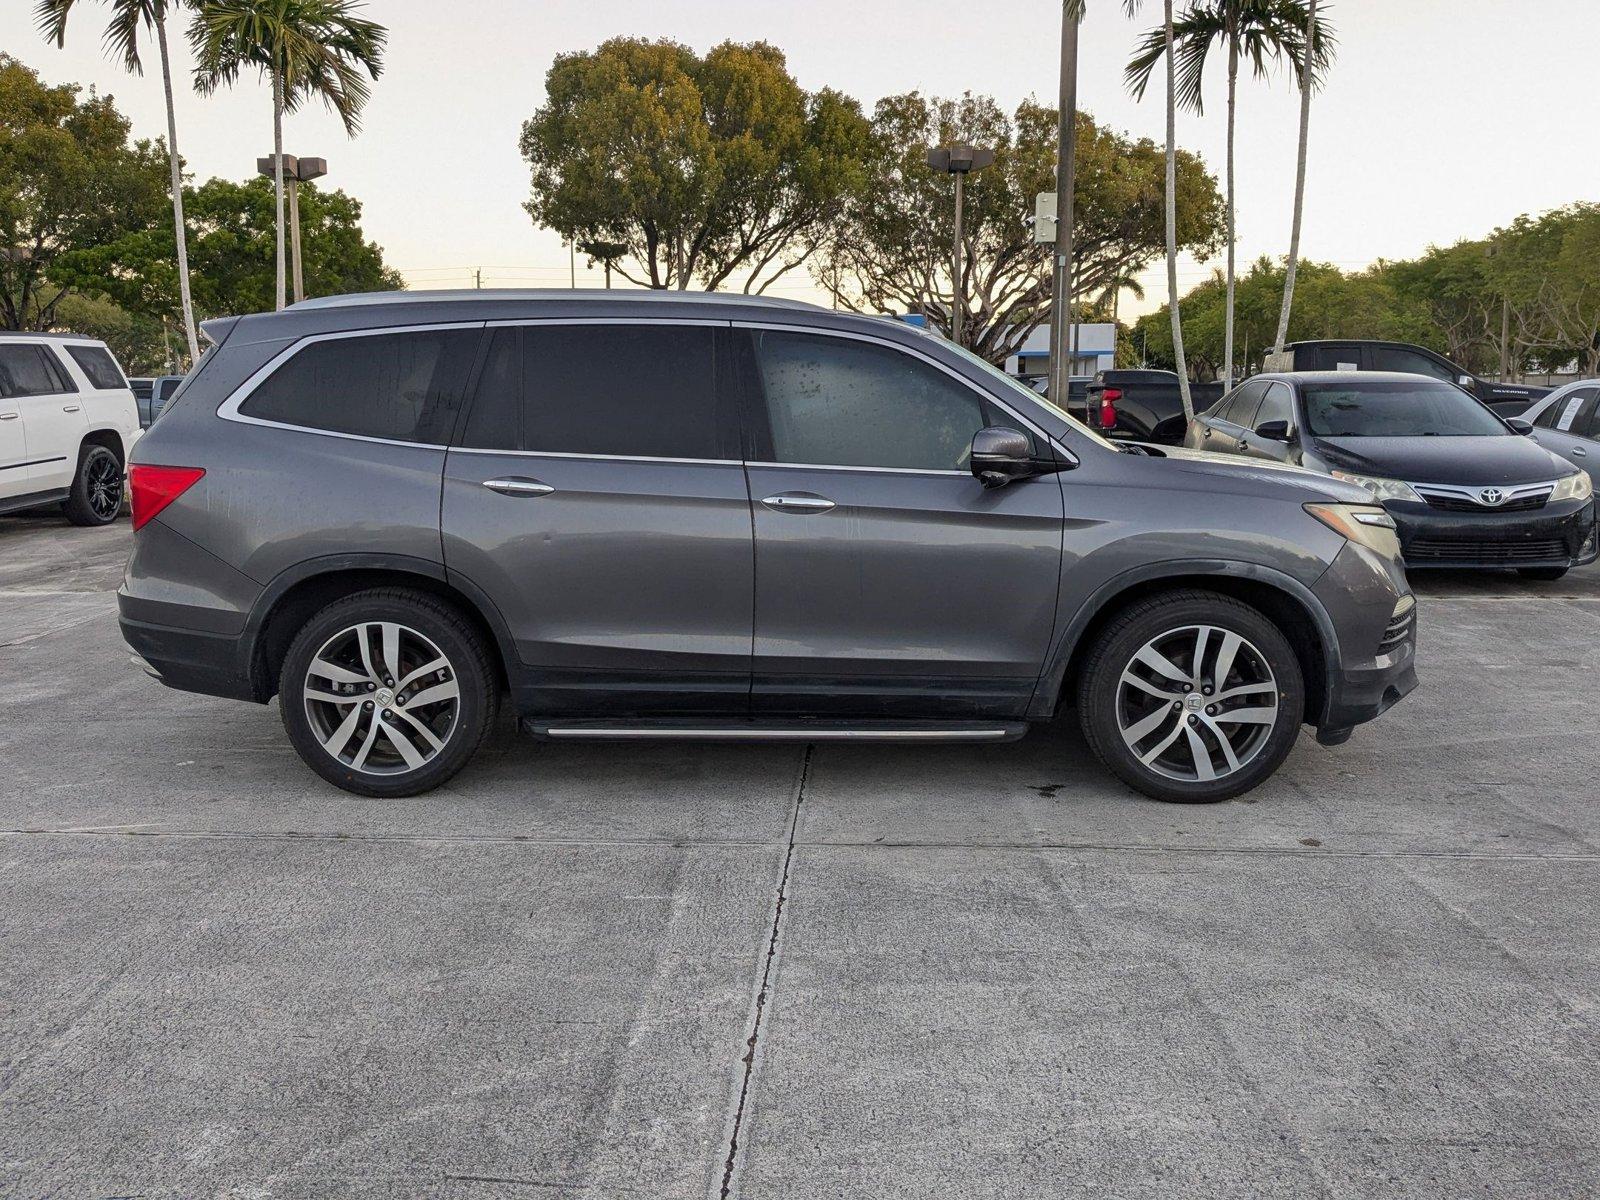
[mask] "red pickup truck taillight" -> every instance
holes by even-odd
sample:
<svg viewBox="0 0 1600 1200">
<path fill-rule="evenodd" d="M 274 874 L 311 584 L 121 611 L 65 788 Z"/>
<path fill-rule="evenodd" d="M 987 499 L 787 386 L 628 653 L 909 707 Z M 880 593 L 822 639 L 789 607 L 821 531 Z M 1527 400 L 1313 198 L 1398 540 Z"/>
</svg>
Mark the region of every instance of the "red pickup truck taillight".
<svg viewBox="0 0 1600 1200">
<path fill-rule="evenodd" d="M 1116 402 L 1122 398 L 1120 389 L 1108 387 L 1103 390 L 1098 414 L 1100 428 L 1109 430 L 1115 427 L 1117 419 Z"/>
</svg>

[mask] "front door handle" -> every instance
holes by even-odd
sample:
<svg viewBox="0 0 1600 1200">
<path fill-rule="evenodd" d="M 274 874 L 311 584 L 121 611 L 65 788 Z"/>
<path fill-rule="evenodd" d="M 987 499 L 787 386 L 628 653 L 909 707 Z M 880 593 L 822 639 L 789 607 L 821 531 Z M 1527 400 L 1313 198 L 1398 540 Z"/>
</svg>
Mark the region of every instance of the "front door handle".
<svg viewBox="0 0 1600 1200">
<path fill-rule="evenodd" d="M 1212 431 L 1208 426 L 1203 429 L 1203 437 L 1209 439 L 1212 435 Z"/>
<path fill-rule="evenodd" d="M 1582 448 L 1575 448 L 1571 451 L 1574 457 L 1587 457 L 1588 452 Z"/>
<path fill-rule="evenodd" d="M 525 497 L 533 497 L 547 495 L 555 491 L 553 487 L 538 480 L 524 477 L 505 477 L 481 481 L 483 486 L 502 495 Z"/>
<path fill-rule="evenodd" d="M 1241 450 L 1249 451 L 1250 447 L 1250 443 L 1246 440 L 1241 438 L 1239 445 Z"/>
<path fill-rule="evenodd" d="M 824 512 L 832 509 L 836 506 L 833 501 L 817 495 L 808 493 L 791 492 L 778 494 L 764 498 L 761 503 L 768 507 L 778 511 L 800 513 L 811 513 Z"/>
<path fill-rule="evenodd" d="M 15 412 L 10 412 L 6 413 L 0 413 L 0 420 L 7 421 L 15 420 L 19 419 L 19 414 Z"/>
</svg>

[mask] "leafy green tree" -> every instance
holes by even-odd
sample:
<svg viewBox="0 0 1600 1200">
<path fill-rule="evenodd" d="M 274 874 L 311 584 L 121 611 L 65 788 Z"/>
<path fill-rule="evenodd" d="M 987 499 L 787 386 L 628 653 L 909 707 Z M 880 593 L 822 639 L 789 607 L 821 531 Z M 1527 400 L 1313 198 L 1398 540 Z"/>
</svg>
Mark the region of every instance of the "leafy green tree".
<svg viewBox="0 0 1600 1200">
<path fill-rule="evenodd" d="M 936 329 L 947 334 L 954 295 L 950 271 L 954 202 L 952 177 L 927 169 L 926 147 L 967 142 L 994 148 L 997 161 L 966 181 L 963 232 L 963 333 L 966 346 L 993 362 L 1002 362 L 1049 316 L 1054 298 L 1049 248 L 1035 245 L 1027 219 L 1036 193 L 1051 190 L 1056 175 L 1057 111 L 1028 100 L 1009 116 L 990 98 L 933 99 L 911 93 L 882 99 L 874 112 L 870 153 L 860 182 L 852 189 L 837 228 L 812 266 L 813 276 L 847 308 L 870 312 L 920 311 Z M 1155 143 L 1119 136 L 1080 111 L 1076 128 L 1074 211 L 1074 294 L 1094 295 L 1148 265 L 1163 253 L 1163 152 Z M 1203 257 L 1215 250 L 1222 226 L 1222 207 L 1215 180 L 1192 155 L 1178 153 L 1177 242 Z"/>
<path fill-rule="evenodd" d="M 1494 295 L 1509 307 L 1512 327 L 1512 361 L 1556 369 L 1575 359 L 1583 372 L 1591 376 L 1600 370 L 1600 241 L 1600 204 L 1581 203 L 1536 216 L 1524 215 L 1490 235 L 1484 275 Z"/>
<path fill-rule="evenodd" d="M 167 120 L 167 150 L 176 245 L 177 267 L 185 329 L 191 360 L 199 358 L 198 338 L 189 289 L 186 230 L 183 209 L 183 186 L 167 35 L 167 14 L 178 7 L 183 0 L 108 0 L 112 18 L 103 35 L 107 50 L 121 57 L 125 69 L 134 74 L 144 74 L 139 44 L 140 33 L 148 30 L 153 36 L 159 53 Z M 59 47 L 65 44 L 66 25 L 77 0 L 36 0 L 35 15 L 42 32 Z"/>
<path fill-rule="evenodd" d="M 1233 325 L 1236 233 L 1235 146 L 1238 78 L 1241 59 L 1250 66 L 1256 78 L 1266 78 L 1271 63 L 1300 55 L 1306 17 L 1305 5 L 1297 0 L 1197 0 L 1171 26 L 1178 74 L 1177 104 L 1198 114 L 1203 113 L 1204 72 L 1213 46 L 1221 46 L 1226 54 L 1226 93 L 1227 97 L 1225 175 L 1227 222 L 1225 277 L 1228 296 L 1222 379 L 1230 385 L 1233 378 Z M 1136 98 L 1143 95 L 1156 64 L 1165 60 L 1167 52 L 1167 28 L 1152 29 L 1125 73 Z"/>
<path fill-rule="evenodd" d="M 523 125 L 519 147 L 531 170 L 531 197 L 525 206 L 533 220 L 583 244 L 618 244 L 627 250 L 610 261 L 625 279 L 654 288 L 721 287 L 742 275 L 745 292 L 760 292 L 807 259 L 839 210 L 845 193 L 860 176 L 868 129 L 855 101 L 829 89 L 807 94 L 793 78 L 780 51 L 764 43 L 718 45 L 703 57 L 677 42 L 618 38 L 589 51 L 558 56 L 546 79 L 547 102 Z"/>
<path fill-rule="evenodd" d="M 180 368 L 182 357 L 182 334 L 173 323 L 148 315 L 132 313 L 104 297 L 72 292 L 63 297 L 55 309 L 54 328 L 95 337 L 105 341 L 125 371 L 132 375 L 152 375 L 174 373 Z"/>
<path fill-rule="evenodd" d="M 202 318 L 272 309 L 275 296 L 275 207 L 272 181 L 258 176 L 243 183 L 214 179 L 186 192 L 187 211 L 192 230 L 192 272 L 194 303 Z M 325 191 L 303 183 L 300 198 L 303 255 L 308 294 L 319 295 L 401 288 L 403 280 L 384 264 L 381 248 L 367 239 L 360 226 L 361 204 L 340 190 Z M 177 293 L 170 229 L 162 224 L 65 255 L 56 272 L 82 291 L 106 297 L 128 312 L 157 320 L 176 311 Z"/>
<path fill-rule="evenodd" d="M 312 99 L 320 100 L 339 117 L 351 137 L 359 130 L 360 115 L 371 93 L 366 79 L 378 79 L 388 32 L 382 25 L 356 15 L 363 6 L 355 0 L 202 0 L 188 33 L 196 59 L 195 84 L 204 96 L 235 82 L 243 71 L 252 68 L 269 79 L 273 95 L 276 309 L 285 307 L 286 289 L 284 237 L 283 116 Z"/>
<path fill-rule="evenodd" d="M 56 308 L 72 287 L 53 276 L 61 256 L 159 225 L 169 225 L 165 153 L 158 144 L 128 142 L 130 126 L 108 95 L 79 100 L 80 89 L 72 85 L 46 86 L 35 72 L 10 56 L 0 54 L 0 329 L 49 329 L 53 324 Z"/>
</svg>

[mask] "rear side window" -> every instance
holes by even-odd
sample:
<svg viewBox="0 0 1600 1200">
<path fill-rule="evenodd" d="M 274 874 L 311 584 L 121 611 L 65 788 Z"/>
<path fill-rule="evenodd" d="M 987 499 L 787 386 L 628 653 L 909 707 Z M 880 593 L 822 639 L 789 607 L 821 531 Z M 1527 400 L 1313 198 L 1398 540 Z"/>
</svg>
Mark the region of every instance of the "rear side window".
<svg viewBox="0 0 1600 1200">
<path fill-rule="evenodd" d="M 472 448 L 626 457 L 718 459 L 723 438 L 716 365 L 716 331 L 709 326 L 548 324 L 496 328 L 461 443 Z"/>
<path fill-rule="evenodd" d="M 65 348 L 95 389 L 119 389 L 128 386 L 118 365 L 108 350 L 98 346 L 67 344 Z"/>
<path fill-rule="evenodd" d="M 62 367 L 56 362 L 48 349 L 39 343 L 0 344 L 0 396 L 15 397 L 58 394 L 75 391 Z"/>
<path fill-rule="evenodd" d="M 1221 402 L 1216 410 L 1209 414 L 1214 418 L 1249 428 L 1265 388 L 1265 383 L 1252 381 L 1243 384 Z"/>
<path fill-rule="evenodd" d="M 332 338 L 305 344 L 247 397 L 238 411 L 245 416 L 307 428 L 391 440 L 441 445 L 448 442 L 482 333 L 474 328 L 407 331 L 389 334 Z"/>
</svg>

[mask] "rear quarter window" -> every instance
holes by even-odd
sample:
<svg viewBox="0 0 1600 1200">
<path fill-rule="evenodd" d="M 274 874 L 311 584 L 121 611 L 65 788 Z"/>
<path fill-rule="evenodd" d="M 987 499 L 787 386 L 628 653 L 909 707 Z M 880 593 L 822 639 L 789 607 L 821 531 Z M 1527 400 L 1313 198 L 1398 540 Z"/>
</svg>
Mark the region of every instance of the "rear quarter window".
<svg viewBox="0 0 1600 1200">
<path fill-rule="evenodd" d="M 252 391 L 239 406 L 240 416 L 334 433 L 438 445 L 448 442 L 478 347 L 481 331 L 475 327 L 336 337 L 305 343 Z"/>
<path fill-rule="evenodd" d="M 120 389 L 128 386 L 120 368 L 108 350 L 103 347 L 68 343 L 65 348 L 95 389 Z"/>
</svg>

